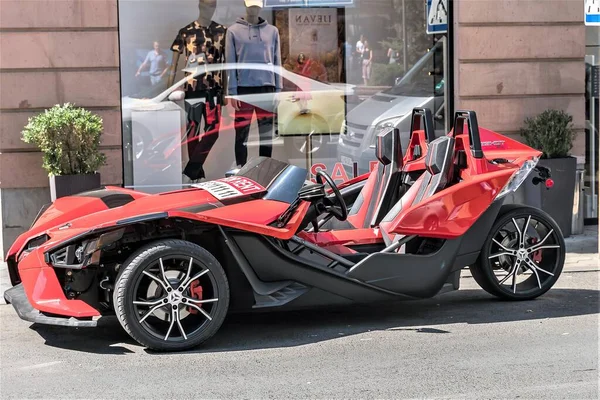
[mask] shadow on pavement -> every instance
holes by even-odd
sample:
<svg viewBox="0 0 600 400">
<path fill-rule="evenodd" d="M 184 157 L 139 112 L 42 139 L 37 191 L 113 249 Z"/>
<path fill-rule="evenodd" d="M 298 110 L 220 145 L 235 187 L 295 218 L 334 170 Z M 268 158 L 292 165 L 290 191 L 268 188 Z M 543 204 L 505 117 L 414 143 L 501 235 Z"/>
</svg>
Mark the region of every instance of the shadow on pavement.
<svg viewBox="0 0 600 400">
<path fill-rule="evenodd" d="M 205 353 L 288 347 L 304 345 L 373 331 L 394 330 L 411 331 L 421 334 L 453 334 L 451 324 L 482 324 L 566 317 L 598 313 L 600 292 L 594 290 L 555 289 L 533 301 L 513 302 L 499 300 L 480 290 L 462 290 L 430 299 L 423 300 L 296 311 L 229 315 L 218 333 L 210 340 L 198 348 L 187 352 Z M 123 354 L 133 352 L 121 344 L 138 346 L 123 330 L 116 318 L 100 319 L 98 328 L 80 329 L 35 325 L 31 327 L 45 339 L 47 345 L 70 350 L 102 354 Z M 147 350 L 149 354 L 158 355 L 163 354 Z"/>
</svg>

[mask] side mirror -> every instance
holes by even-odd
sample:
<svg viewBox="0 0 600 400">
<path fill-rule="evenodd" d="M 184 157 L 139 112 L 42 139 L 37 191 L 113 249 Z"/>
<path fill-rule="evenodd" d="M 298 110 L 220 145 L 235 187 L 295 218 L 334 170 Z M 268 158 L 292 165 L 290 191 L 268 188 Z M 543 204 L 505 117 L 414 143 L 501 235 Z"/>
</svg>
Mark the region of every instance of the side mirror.
<svg viewBox="0 0 600 400">
<path fill-rule="evenodd" d="M 185 99 L 185 94 L 183 91 L 179 90 L 176 90 L 169 94 L 168 99 L 170 101 L 177 102 L 181 101 Z"/>
</svg>

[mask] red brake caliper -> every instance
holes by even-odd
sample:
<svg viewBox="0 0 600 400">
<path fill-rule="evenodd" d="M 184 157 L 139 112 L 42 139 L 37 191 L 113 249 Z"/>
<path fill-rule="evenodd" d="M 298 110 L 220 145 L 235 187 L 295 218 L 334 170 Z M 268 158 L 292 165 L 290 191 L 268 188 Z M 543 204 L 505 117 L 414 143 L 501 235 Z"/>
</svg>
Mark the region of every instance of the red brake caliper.
<svg viewBox="0 0 600 400">
<path fill-rule="evenodd" d="M 539 264 L 541 262 L 542 258 L 542 250 L 538 250 L 538 251 L 533 252 L 532 258 L 533 260 L 534 261 Z M 536 238 L 532 238 L 530 239 L 531 245 L 535 245 L 538 241 L 538 239 Z"/>
<path fill-rule="evenodd" d="M 195 281 L 191 282 L 190 287 L 191 297 L 198 300 L 202 300 L 202 294 L 203 290 L 201 285 L 200 284 L 199 279 Z M 198 312 L 199 311 L 192 307 L 187 307 L 189 313 L 192 314 L 197 314 Z M 199 304 L 198 307 L 201 307 L 201 304 Z"/>
</svg>

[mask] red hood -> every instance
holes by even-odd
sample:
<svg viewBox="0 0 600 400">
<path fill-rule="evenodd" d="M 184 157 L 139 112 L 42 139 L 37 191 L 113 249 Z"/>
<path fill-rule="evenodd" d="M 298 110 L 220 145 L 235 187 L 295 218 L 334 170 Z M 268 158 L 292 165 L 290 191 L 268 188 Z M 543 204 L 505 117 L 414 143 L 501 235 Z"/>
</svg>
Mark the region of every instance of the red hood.
<svg viewBox="0 0 600 400">
<path fill-rule="evenodd" d="M 108 188 L 106 189 L 58 199 L 44 211 L 31 228 L 17 238 L 7 253 L 8 258 L 20 253 L 29 240 L 47 233 L 51 237 L 48 242 L 44 243 L 44 247 L 50 247 L 56 244 L 94 229 L 100 229 L 114 225 L 119 221 L 130 218 L 144 215 L 181 209 L 219 201 L 207 191 L 200 189 L 191 189 L 154 195 L 150 195 L 121 188 Z"/>
<path fill-rule="evenodd" d="M 208 203 L 217 203 L 234 198 L 245 197 L 265 192 L 265 188 L 248 178 L 237 176 L 205 182 L 194 188 L 152 195 L 115 187 L 98 190 L 58 199 L 46 211 L 42 210 L 42 214 L 29 231 L 19 236 L 8 251 L 7 259 L 18 254 L 31 239 L 46 234 L 51 238 L 41 246 L 42 249 L 51 247 L 59 243 L 90 231 L 113 226 L 118 222 L 127 223 L 127 219 L 160 213 L 175 211 L 199 212 L 198 207 Z"/>
</svg>

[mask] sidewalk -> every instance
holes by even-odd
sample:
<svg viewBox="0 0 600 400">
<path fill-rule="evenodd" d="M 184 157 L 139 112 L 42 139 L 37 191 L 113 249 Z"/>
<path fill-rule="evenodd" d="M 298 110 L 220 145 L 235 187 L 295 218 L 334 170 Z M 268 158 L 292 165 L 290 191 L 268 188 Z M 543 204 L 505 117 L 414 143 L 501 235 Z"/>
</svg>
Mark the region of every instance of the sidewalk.
<svg viewBox="0 0 600 400">
<path fill-rule="evenodd" d="M 566 272 L 578 272 L 595 271 L 600 270 L 598 250 L 598 226 L 586 226 L 584 234 L 570 237 L 566 239 L 567 252 L 564 270 Z M 7 267 L 5 261 L 0 261 L 0 304 L 5 304 L 3 295 L 4 291 L 10 288 L 10 282 Z M 470 276 L 469 270 L 465 270 L 461 276 Z"/>
<path fill-rule="evenodd" d="M 589 271 L 600 270 L 598 248 L 598 225 L 595 226 L 586 226 L 583 234 L 581 235 L 573 236 L 566 239 L 565 238 L 567 250 L 566 260 L 564 270 L 569 272 L 584 271 Z"/>
</svg>

